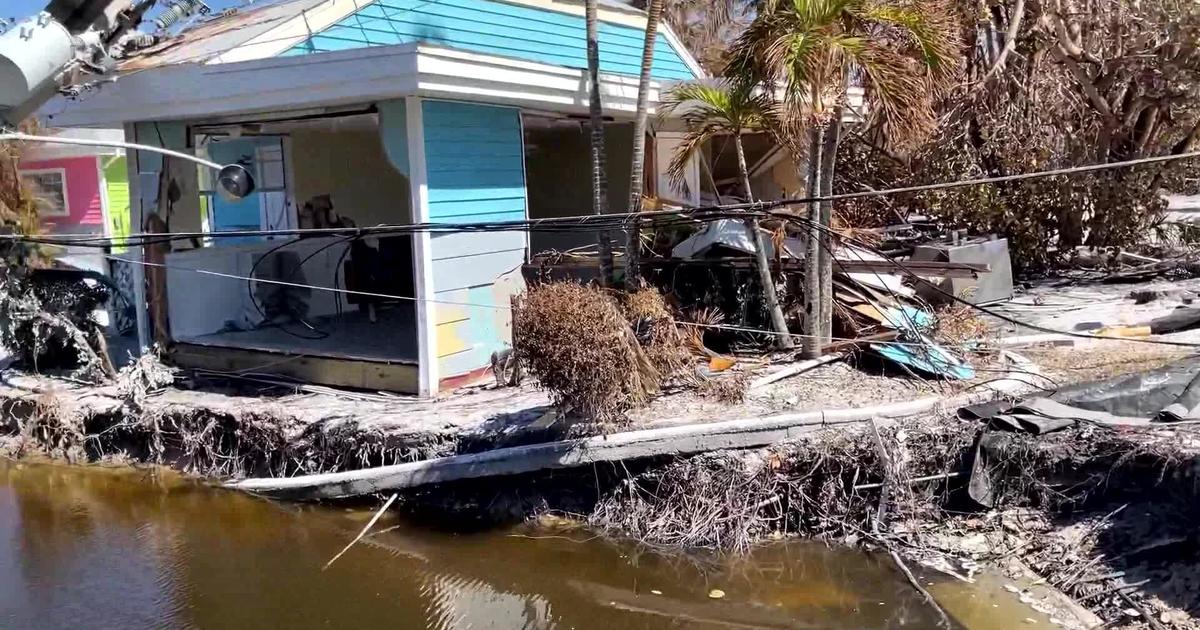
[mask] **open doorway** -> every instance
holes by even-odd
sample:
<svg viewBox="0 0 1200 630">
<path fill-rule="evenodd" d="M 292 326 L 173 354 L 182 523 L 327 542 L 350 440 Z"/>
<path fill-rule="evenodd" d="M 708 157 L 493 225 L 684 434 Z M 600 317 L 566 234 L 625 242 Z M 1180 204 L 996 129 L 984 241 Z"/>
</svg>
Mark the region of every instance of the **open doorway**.
<svg viewBox="0 0 1200 630">
<path fill-rule="evenodd" d="M 590 134 L 587 120 L 575 117 L 542 115 L 526 113 L 523 117 L 529 219 L 590 215 L 593 211 L 591 173 Z M 610 122 L 605 124 L 606 171 L 608 187 L 608 213 L 625 213 L 629 203 L 630 159 L 632 149 L 633 123 Z M 531 253 L 535 255 L 552 250 L 562 252 L 584 250 L 596 246 L 596 233 L 582 232 L 531 233 L 530 238 Z"/>
<path fill-rule="evenodd" d="M 215 124 L 193 127 L 197 151 L 220 163 L 241 163 L 253 172 L 261 186 L 247 198 L 231 201 L 216 195 L 207 174 L 198 179 L 199 208 L 208 238 L 194 247 L 168 253 L 167 285 L 171 337 L 177 342 L 197 346 L 376 362 L 417 364 L 418 357 L 413 240 L 409 233 L 351 237 L 305 231 L 413 223 L 408 177 L 392 164 L 384 149 L 376 113 L 361 113 L 331 117 Z M 216 235 L 222 232 L 266 232 L 299 229 L 300 234 L 251 234 L 234 237 Z M 213 270 L 222 276 L 192 274 L 191 269 Z"/>
</svg>

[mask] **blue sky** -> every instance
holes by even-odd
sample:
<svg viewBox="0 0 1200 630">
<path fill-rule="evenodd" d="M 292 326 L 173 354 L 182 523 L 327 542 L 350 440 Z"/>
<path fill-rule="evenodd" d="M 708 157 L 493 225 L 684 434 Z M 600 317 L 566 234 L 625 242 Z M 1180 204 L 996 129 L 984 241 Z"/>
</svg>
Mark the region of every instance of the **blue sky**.
<svg viewBox="0 0 1200 630">
<path fill-rule="evenodd" d="M 50 0 L 0 0 L 0 17 L 8 17 L 23 18 L 34 14 L 41 10 L 48 4 Z M 215 11 L 242 4 L 242 0 L 204 0 Z M 165 5 L 168 0 L 159 0 L 159 6 Z"/>
</svg>

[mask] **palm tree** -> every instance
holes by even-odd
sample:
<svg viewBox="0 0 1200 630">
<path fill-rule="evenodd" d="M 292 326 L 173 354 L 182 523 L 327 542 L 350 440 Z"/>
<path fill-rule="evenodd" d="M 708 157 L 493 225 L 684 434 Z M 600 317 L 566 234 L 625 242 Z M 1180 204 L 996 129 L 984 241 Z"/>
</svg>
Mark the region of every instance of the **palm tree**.
<svg viewBox="0 0 1200 630">
<path fill-rule="evenodd" d="M 633 139 L 632 166 L 630 181 L 630 197 L 628 211 L 631 215 L 640 212 L 642 207 L 643 178 L 649 87 L 659 19 L 663 8 L 664 0 L 649 0 L 640 73 Z M 640 237 L 639 220 L 631 217 L 627 223 L 625 285 L 631 291 L 638 289 L 640 273 Z"/>
<path fill-rule="evenodd" d="M 703 41 L 710 45 L 719 39 L 721 32 L 735 23 L 753 0 L 649 0 L 635 0 L 634 7 L 645 8 L 647 15 L 639 80 L 638 98 L 636 108 L 631 172 L 629 214 L 641 212 L 645 155 L 645 140 L 648 112 L 648 98 L 654 52 L 660 20 L 665 20 L 677 29 L 682 29 L 686 39 Z M 627 229 L 626 264 L 626 285 L 629 290 L 635 290 L 639 284 L 640 266 L 640 233 L 637 220 L 631 220 Z"/>
<path fill-rule="evenodd" d="M 662 101 L 662 115 L 668 115 L 679 110 L 687 131 L 668 167 L 668 175 L 677 182 L 682 182 L 690 160 L 708 143 L 718 137 L 731 136 L 734 144 L 742 187 L 746 200 L 752 202 L 753 196 L 741 135 L 744 131 L 762 129 L 768 126 L 772 105 L 771 100 L 756 89 L 745 84 L 732 85 L 726 82 L 683 84 L 672 89 Z M 771 275 L 760 230 L 755 219 L 747 218 L 745 222 L 754 240 L 756 264 L 763 295 L 777 338 L 777 346 L 786 349 L 792 348 L 793 344 Z"/>
<path fill-rule="evenodd" d="M 930 134 L 936 126 L 935 103 L 954 85 L 961 48 L 954 13 L 938 0 L 765 0 L 753 22 L 734 43 L 725 73 L 744 84 L 759 87 L 778 97 L 779 140 L 800 164 L 807 155 L 808 164 L 807 185 L 810 198 L 830 190 L 847 91 L 851 82 L 863 84 L 867 98 L 868 123 L 890 144 L 904 147 Z M 805 283 L 805 355 L 817 356 L 822 340 L 830 338 L 832 325 L 830 203 L 811 203 Z"/>
<path fill-rule="evenodd" d="M 608 212 L 605 138 L 599 84 L 599 53 L 597 0 L 585 0 L 585 13 L 587 48 L 587 69 L 589 80 L 589 106 L 590 122 L 593 212 L 596 216 Z M 611 236 L 607 230 L 601 230 L 598 234 L 598 245 L 601 282 L 608 286 L 613 282 L 613 256 Z"/>
</svg>

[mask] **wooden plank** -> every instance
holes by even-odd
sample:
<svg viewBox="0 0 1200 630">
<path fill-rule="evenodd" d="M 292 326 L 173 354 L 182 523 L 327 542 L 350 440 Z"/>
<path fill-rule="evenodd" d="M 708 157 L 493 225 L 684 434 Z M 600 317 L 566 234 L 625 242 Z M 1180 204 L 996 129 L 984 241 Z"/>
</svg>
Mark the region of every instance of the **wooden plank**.
<svg viewBox="0 0 1200 630">
<path fill-rule="evenodd" d="M 792 413 L 765 418 L 749 418 L 630 431 L 587 438 L 497 449 L 481 453 L 453 456 L 360 470 L 285 478 L 259 478 L 230 483 L 228 487 L 279 498 L 316 500 L 356 496 L 464 479 L 521 474 L 540 470 L 568 468 L 600 462 L 631 460 L 650 457 L 685 455 L 715 450 L 759 447 L 800 436 L 828 425 L 864 422 L 874 418 L 896 418 L 990 400 L 1000 393 L 1008 394 L 1036 387 L 1036 371 L 1026 366 L 1027 371 L 1014 372 L 975 391 L 950 399 L 932 396 L 902 403 L 859 408 Z"/>
<path fill-rule="evenodd" d="M 748 388 L 750 390 L 757 389 L 792 376 L 797 375 L 842 358 L 843 354 L 829 354 L 814 359 L 798 362 L 775 371 L 758 378 L 751 382 Z"/>
<path fill-rule="evenodd" d="M 899 275 L 913 274 L 924 277 L 977 278 L 979 273 L 990 273 L 990 266 L 986 264 L 955 262 L 924 261 L 860 260 L 836 260 L 835 271 L 846 273 L 885 273 Z M 717 266 L 738 269 L 752 269 L 753 261 L 748 258 L 720 258 L 689 260 L 659 259 L 642 261 L 642 266 L 648 268 L 666 268 L 678 266 Z M 594 261 L 585 261 L 558 264 L 548 266 L 556 269 L 583 268 L 595 267 L 599 264 Z M 784 271 L 801 271 L 804 267 L 803 261 L 795 260 L 784 260 L 781 266 Z M 539 263 L 533 262 L 531 266 L 537 268 Z"/>
<path fill-rule="evenodd" d="M 414 363 L 393 363 L 310 356 L 289 353 L 214 347 L 183 343 L 173 345 L 169 360 L 180 367 L 225 372 L 264 374 L 281 376 L 307 383 L 379 391 L 390 391 L 413 394 L 418 393 L 418 366 Z"/>
</svg>

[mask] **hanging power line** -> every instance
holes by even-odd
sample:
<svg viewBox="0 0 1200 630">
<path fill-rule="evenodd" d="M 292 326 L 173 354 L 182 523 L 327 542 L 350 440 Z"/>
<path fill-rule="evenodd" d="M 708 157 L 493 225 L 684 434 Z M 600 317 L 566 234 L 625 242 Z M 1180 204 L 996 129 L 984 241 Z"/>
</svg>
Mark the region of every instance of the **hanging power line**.
<svg viewBox="0 0 1200 630">
<path fill-rule="evenodd" d="M 514 231 L 593 231 L 621 229 L 632 219 L 647 219 L 654 225 L 663 225 L 655 221 L 670 221 L 666 225 L 723 218 L 746 218 L 748 211 L 769 214 L 773 209 L 822 201 L 836 201 L 940 190 L 1061 176 L 1132 167 L 1141 165 L 1200 158 L 1200 150 L 1184 153 L 994 177 L 970 179 L 887 189 L 759 202 L 715 205 L 691 208 L 597 215 L 475 223 L 456 223 L 446 222 L 400 225 L 383 225 L 364 227 L 285 229 L 277 230 L 244 230 L 221 232 L 136 233 L 121 237 L 38 237 L 15 234 L 0 235 L 4 239 L 58 245 L 99 246 L 123 246 L 203 238 L 232 238 L 286 236 L 357 236 L 429 232 L 440 233 Z M 143 146 L 120 143 L 137 149 Z M 144 147 L 151 150 L 163 151 L 156 147 Z M 13 135 L 0 135 L 1 140 Z M 792 215 L 784 215 L 789 219 L 797 219 Z"/>
</svg>

